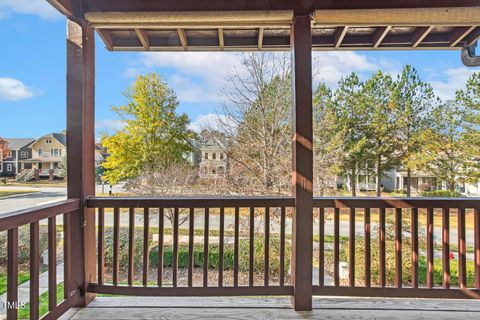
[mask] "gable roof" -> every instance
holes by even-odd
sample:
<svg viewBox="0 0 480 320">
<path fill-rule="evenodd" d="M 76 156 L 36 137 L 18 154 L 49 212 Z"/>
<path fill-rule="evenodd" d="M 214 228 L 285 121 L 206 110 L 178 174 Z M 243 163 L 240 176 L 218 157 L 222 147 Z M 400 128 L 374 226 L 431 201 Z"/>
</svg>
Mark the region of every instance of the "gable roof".
<svg viewBox="0 0 480 320">
<path fill-rule="evenodd" d="M 8 149 L 13 150 L 18 150 L 25 146 L 30 144 L 36 140 L 33 138 L 5 138 L 4 141 L 5 139 L 8 143 Z"/>
<path fill-rule="evenodd" d="M 50 133 L 43 136 L 42 136 L 34 141 L 36 142 L 42 139 L 54 139 L 61 143 L 62 145 L 66 147 L 66 135 L 61 133 Z"/>
</svg>

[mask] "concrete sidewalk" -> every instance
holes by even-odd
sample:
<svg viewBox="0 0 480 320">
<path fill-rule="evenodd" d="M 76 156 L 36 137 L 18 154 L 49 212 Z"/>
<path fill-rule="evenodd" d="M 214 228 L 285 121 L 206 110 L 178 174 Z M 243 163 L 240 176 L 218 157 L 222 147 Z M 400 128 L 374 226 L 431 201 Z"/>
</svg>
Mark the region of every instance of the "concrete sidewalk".
<svg viewBox="0 0 480 320">
<path fill-rule="evenodd" d="M 18 286 L 18 302 L 27 304 L 30 300 L 30 280 Z M 40 274 L 39 281 L 39 293 L 41 294 L 48 291 L 48 271 L 47 271 Z M 5 293 L 0 296 L 0 320 L 6 319 L 6 308 L 7 294 Z M 57 284 L 63 282 L 64 276 L 64 263 L 57 265 L 56 271 L 57 275 Z"/>
</svg>

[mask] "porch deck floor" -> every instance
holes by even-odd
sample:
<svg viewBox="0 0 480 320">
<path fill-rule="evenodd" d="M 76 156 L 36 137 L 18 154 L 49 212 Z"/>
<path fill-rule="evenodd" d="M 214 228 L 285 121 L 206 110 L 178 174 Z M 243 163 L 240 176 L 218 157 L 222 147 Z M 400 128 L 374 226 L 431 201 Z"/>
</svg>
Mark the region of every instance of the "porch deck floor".
<svg viewBox="0 0 480 320">
<path fill-rule="evenodd" d="M 257 297 L 248 298 L 242 297 L 98 297 L 86 308 L 72 309 L 60 319 L 205 319 L 351 319 L 476 319 L 480 319 L 480 302 L 473 300 L 406 299 L 313 297 L 314 310 L 310 312 L 295 312 L 292 308 L 288 297 L 277 297 L 273 298 Z"/>
</svg>

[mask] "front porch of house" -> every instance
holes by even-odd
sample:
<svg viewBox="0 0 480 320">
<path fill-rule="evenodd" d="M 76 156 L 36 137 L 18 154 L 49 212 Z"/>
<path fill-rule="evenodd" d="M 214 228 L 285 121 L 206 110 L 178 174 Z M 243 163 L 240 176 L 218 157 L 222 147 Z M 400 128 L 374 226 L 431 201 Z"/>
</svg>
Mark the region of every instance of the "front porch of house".
<svg viewBox="0 0 480 320">
<path fill-rule="evenodd" d="M 457 300 L 409 299 L 327 297 L 314 297 L 312 311 L 295 312 L 292 308 L 288 297 L 275 297 L 271 298 L 259 297 L 248 298 L 230 297 L 191 297 L 187 298 L 179 297 L 127 297 L 98 297 L 86 308 L 73 308 L 61 318 L 65 320 L 94 319 L 226 319 L 359 319 L 437 319 L 442 320 L 459 319 L 474 319 L 480 317 L 480 306 L 477 301 L 463 301 L 460 304 Z"/>
</svg>

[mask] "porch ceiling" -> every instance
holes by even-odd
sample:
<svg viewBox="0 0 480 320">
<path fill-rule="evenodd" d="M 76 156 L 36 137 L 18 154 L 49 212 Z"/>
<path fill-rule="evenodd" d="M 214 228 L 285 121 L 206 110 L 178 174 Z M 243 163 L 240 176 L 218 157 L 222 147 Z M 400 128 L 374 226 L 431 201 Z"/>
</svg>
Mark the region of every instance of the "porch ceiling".
<svg viewBox="0 0 480 320">
<path fill-rule="evenodd" d="M 290 50 L 290 27 L 294 14 L 293 10 L 264 10 L 266 11 L 150 12 L 87 12 L 84 16 L 90 25 L 96 29 L 108 50 L 115 51 L 263 51 Z M 416 49 L 457 50 L 474 43 L 480 36 L 480 7 L 464 7 L 460 8 L 439 8 L 316 10 L 312 15 L 312 50 L 381 50 Z"/>
</svg>

